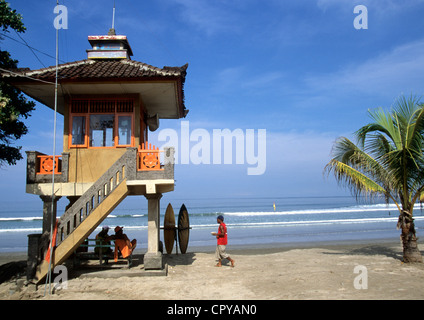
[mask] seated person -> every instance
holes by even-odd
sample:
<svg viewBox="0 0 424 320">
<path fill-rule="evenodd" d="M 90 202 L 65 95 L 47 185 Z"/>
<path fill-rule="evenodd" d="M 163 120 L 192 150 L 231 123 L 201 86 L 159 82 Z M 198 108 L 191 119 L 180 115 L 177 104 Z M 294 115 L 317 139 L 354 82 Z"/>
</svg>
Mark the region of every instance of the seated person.
<svg viewBox="0 0 424 320">
<path fill-rule="evenodd" d="M 112 253 L 112 249 L 109 247 L 98 247 L 101 245 L 109 245 L 111 244 L 108 238 L 109 238 L 108 231 L 110 228 L 107 226 L 103 226 L 101 231 L 95 236 L 96 242 L 95 253 L 99 254 L 101 248 L 103 254 L 107 254 Z"/>
<path fill-rule="evenodd" d="M 131 254 L 135 248 L 137 243 L 137 242 L 136 238 L 131 241 L 130 241 L 126 234 L 123 233 L 123 227 L 118 226 L 114 228 L 115 232 L 115 235 L 109 236 L 108 239 L 111 239 L 115 241 L 115 252 L 114 256 L 115 262 L 117 261 L 118 257 L 118 249 L 121 254 L 123 258 L 126 258 L 131 255 Z"/>
</svg>

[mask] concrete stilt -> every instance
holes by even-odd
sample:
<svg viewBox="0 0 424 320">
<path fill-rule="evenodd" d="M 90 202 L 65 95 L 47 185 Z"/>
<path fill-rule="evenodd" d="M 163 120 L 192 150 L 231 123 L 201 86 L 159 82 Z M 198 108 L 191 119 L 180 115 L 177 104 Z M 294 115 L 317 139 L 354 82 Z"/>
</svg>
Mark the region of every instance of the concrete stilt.
<svg viewBox="0 0 424 320">
<path fill-rule="evenodd" d="M 68 205 L 66 206 L 65 211 L 69 209 L 80 197 L 81 196 L 67 196 L 67 198 L 69 201 Z"/>
<path fill-rule="evenodd" d="M 160 200 L 163 194 L 158 193 L 154 194 L 150 194 L 145 196 L 148 201 L 148 250 L 144 257 L 144 264 L 145 270 L 163 269 L 162 254 L 159 250 L 160 228 L 159 220 L 160 212 Z"/>
<path fill-rule="evenodd" d="M 55 221 L 56 220 L 57 206 L 57 201 L 62 197 L 54 197 L 54 205 L 52 206 L 53 201 L 51 196 L 40 196 L 43 202 L 43 218 L 42 231 L 43 235 L 46 232 L 50 233 L 51 227 L 51 221 Z"/>
<path fill-rule="evenodd" d="M 43 202 L 43 213 L 42 234 L 32 234 L 28 235 L 28 245 L 27 268 L 27 280 L 31 280 L 35 274 L 37 265 L 43 260 L 44 256 L 49 244 L 50 233 L 51 229 L 51 221 L 56 221 L 57 209 L 57 201 L 62 197 L 54 197 L 54 205 L 52 206 L 53 201 L 51 196 L 40 196 Z"/>
</svg>

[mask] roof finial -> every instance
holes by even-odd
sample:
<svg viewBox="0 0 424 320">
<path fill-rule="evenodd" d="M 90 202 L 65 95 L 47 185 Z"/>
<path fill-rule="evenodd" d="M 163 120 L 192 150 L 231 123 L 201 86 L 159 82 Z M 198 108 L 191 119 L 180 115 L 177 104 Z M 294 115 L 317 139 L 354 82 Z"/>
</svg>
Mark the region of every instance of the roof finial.
<svg viewBox="0 0 424 320">
<path fill-rule="evenodd" d="M 112 22 L 112 28 L 109 30 L 108 35 L 116 35 L 115 30 L 115 26 L 114 28 L 115 22 L 115 0 L 114 1 L 113 11 Z"/>
</svg>

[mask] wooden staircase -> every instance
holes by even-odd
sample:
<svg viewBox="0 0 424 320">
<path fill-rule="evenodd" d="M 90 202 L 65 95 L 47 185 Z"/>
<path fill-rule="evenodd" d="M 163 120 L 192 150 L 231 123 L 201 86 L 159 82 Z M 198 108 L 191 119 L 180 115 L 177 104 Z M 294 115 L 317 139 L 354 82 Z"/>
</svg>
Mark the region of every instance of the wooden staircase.
<svg viewBox="0 0 424 320">
<path fill-rule="evenodd" d="M 131 164 L 136 162 L 131 156 L 135 153 L 129 150 L 119 159 L 59 218 L 56 247 L 52 257 L 52 271 L 56 265 L 58 265 L 64 262 L 121 202 L 125 199 L 129 192 L 126 182 L 128 172 L 133 169 Z M 44 259 L 37 269 L 35 279 L 38 283 L 48 274 L 49 263 Z"/>
</svg>

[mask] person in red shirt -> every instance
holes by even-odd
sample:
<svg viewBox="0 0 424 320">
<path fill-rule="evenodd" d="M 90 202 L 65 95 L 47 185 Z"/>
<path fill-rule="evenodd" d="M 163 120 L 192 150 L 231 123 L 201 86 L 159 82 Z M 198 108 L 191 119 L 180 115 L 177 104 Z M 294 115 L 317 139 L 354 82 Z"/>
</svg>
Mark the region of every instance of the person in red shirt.
<svg viewBox="0 0 424 320">
<path fill-rule="evenodd" d="M 226 259 L 230 261 L 231 263 L 231 267 L 235 267 L 235 261 L 232 259 L 230 257 L 226 252 L 227 238 L 227 228 L 224 222 L 223 223 L 224 219 L 222 215 L 217 216 L 217 223 L 219 223 L 218 233 L 216 233 L 217 243 L 216 253 L 216 257 L 218 260 L 216 267 L 221 267 L 222 265 L 222 259 Z"/>
</svg>

